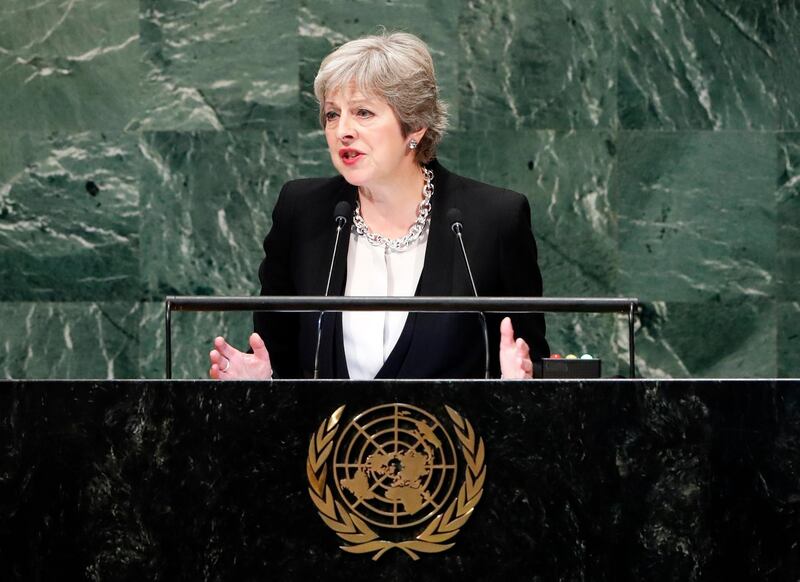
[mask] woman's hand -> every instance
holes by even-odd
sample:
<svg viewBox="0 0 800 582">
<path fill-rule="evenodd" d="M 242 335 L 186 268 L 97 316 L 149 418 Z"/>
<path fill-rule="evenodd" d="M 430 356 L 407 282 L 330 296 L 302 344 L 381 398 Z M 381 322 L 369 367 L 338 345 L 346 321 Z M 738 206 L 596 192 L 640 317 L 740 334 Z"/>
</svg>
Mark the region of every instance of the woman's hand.
<svg viewBox="0 0 800 582">
<path fill-rule="evenodd" d="M 241 352 L 227 343 L 223 337 L 217 337 L 214 341 L 215 348 L 209 354 L 211 365 L 209 372 L 209 376 L 214 379 L 225 380 L 264 380 L 272 378 L 272 369 L 269 354 L 263 341 L 257 333 L 252 333 L 249 339 L 250 346 L 254 350 L 252 354 Z"/>
<path fill-rule="evenodd" d="M 500 348 L 499 357 L 502 379 L 529 379 L 533 377 L 533 365 L 530 356 L 530 350 L 528 345 L 521 337 L 515 340 L 513 327 L 509 317 L 505 317 L 501 322 L 500 327 Z"/>
</svg>

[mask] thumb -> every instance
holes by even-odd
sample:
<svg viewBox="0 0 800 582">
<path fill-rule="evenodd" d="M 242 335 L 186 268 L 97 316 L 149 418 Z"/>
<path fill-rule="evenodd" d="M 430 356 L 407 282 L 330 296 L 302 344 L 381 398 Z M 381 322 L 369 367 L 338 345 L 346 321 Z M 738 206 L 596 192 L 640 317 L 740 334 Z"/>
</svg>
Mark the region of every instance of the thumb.
<svg viewBox="0 0 800 582">
<path fill-rule="evenodd" d="M 268 351 L 262 338 L 256 333 L 252 333 L 249 339 L 249 344 L 253 350 L 253 354 L 260 360 L 264 360 L 269 361 L 269 356 Z"/>
<path fill-rule="evenodd" d="M 505 317 L 501 322 L 500 327 L 500 348 L 513 348 L 515 343 L 513 326 L 509 317 Z"/>
</svg>

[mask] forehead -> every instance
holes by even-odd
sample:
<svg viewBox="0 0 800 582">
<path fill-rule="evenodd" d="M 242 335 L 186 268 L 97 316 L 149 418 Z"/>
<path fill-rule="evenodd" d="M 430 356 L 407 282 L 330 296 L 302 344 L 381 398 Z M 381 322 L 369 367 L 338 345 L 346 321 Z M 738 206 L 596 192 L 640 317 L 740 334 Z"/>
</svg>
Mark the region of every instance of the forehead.
<svg viewBox="0 0 800 582">
<path fill-rule="evenodd" d="M 325 94 L 325 103 L 337 104 L 363 102 L 379 103 L 386 104 L 385 100 L 375 93 L 360 89 L 356 87 L 355 82 L 351 82 L 341 87 L 335 87 Z"/>
</svg>

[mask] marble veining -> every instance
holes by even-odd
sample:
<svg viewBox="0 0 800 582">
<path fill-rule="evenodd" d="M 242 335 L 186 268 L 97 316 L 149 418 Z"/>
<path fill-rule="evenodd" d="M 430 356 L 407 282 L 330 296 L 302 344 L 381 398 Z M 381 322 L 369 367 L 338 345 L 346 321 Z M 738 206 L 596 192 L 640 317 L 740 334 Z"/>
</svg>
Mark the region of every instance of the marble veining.
<svg viewBox="0 0 800 582">
<path fill-rule="evenodd" d="M 261 243 L 271 224 L 271 208 L 283 183 L 294 176 L 293 167 L 296 163 L 294 135 L 285 131 L 251 131 L 234 133 L 200 132 L 189 134 L 178 132 L 143 133 L 139 146 L 147 163 L 142 178 L 142 258 L 141 271 L 150 298 L 156 300 L 170 294 L 199 295 L 207 294 L 248 295 L 257 293 L 259 288 L 255 274 L 263 254 Z"/>
<path fill-rule="evenodd" d="M 784 130 L 795 130 L 800 129 L 800 36 L 797 32 L 800 21 L 800 4 L 795 1 L 789 0 L 776 3 L 777 32 L 776 37 L 777 54 L 779 55 L 781 90 L 781 117 L 780 128 Z"/>
<path fill-rule="evenodd" d="M 30 2 L 23 0 L 9 0 L 0 5 L 0 83 L 4 88 L 0 93 L 0 128 L 7 130 L 121 130 L 138 107 L 139 97 L 138 63 L 140 58 L 138 18 L 132 4 L 124 0 L 100 0 L 88 2 L 78 0 Z"/>
<path fill-rule="evenodd" d="M 545 0 L 533 6 L 525 2 L 513 0 L 491 1 L 470 1 L 463 7 L 459 25 L 459 40 L 461 51 L 459 76 L 460 128 L 465 130 L 506 129 L 581 129 L 612 126 L 616 113 L 616 81 L 613 73 L 616 41 L 611 31 L 616 28 L 614 2 L 606 0 L 589 3 L 579 3 Z"/>
<path fill-rule="evenodd" d="M 622 127 L 633 129 L 774 129 L 778 127 L 780 91 L 777 86 L 779 53 L 775 44 L 775 9 L 773 3 L 736 0 L 718 0 L 703 2 L 656 0 L 623 1 L 619 32 L 619 112 Z"/>
<path fill-rule="evenodd" d="M 703 298 L 767 297 L 772 296 L 776 247 L 774 224 L 776 213 L 774 192 L 775 138 L 769 134 L 739 134 L 696 132 L 689 134 L 661 133 L 655 134 L 637 132 L 623 136 L 620 145 L 619 196 L 616 200 L 619 219 L 620 289 L 646 300 L 699 300 Z M 749 168 L 747 176 L 739 176 L 727 170 L 740 164 Z"/>
<path fill-rule="evenodd" d="M 87 132 L 70 134 L 26 133 L 13 131 L 0 134 L 0 148 L 4 162 L 0 174 L 0 275 L 4 282 L 0 288 L 0 300 L 76 300 L 132 299 L 140 296 L 138 261 L 139 231 L 139 161 L 133 137 L 121 133 Z"/>
<path fill-rule="evenodd" d="M 647 303 L 643 308 L 636 334 L 636 356 L 637 374 L 641 377 L 665 378 L 670 377 L 770 377 L 776 368 L 778 331 L 781 319 L 774 304 L 762 299 L 740 299 L 736 301 L 725 301 L 702 303 L 672 301 Z M 617 347 L 623 357 L 627 352 L 627 327 L 620 321 L 617 330 Z M 702 337 L 703 349 L 697 349 L 697 336 Z M 753 346 L 759 346 L 757 352 L 753 353 Z M 621 361 L 620 370 L 626 369 Z"/>
<path fill-rule="evenodd" d="M 39 302 L 0 302 L 0 319 L 3 323 L 3 335 L 0 341 L 0 377 L 7 379 L 27 376 L 53 379 L 75 377 L 105 379 L 136 378 L 140 375 L 137 354 L 139 339 L 138 327 L 141 313 L 139 304 L 131 302 L 77 302 L 61 303 Z"/>
<path fill-rule="evenodd" d="M 190 2 L 167 0 L 148 0 L 140 2 L 140 22 L 142 38 L 145 102 L 140 116 L 130 122 L 129 130 L 199 130 L 206 129 L 265 128 L 292 121 L 298 97 L 297 77 L 298 71 L 296 24 L 296 8 L 294 3 L 255 0 Z"/>
<path fill-rule="evenodd" d="M 800 132 L 787 132 L 779 135 L 779 166 L 780 176 L 778 182 L 777 198 L 778 220 L 777 228 L 778 248 L 778 296 L 782 299 L 800 299 Z"/>
</svg>

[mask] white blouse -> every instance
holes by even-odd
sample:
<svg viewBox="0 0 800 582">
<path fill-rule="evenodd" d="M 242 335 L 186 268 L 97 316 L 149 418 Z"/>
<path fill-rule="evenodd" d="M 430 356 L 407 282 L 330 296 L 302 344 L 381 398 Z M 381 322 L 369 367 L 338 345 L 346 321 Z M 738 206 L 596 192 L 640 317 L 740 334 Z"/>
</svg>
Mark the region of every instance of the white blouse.
<svg viewBox="0 0 800 582">
<path fill-rule="evenodd" d="M 423 268 L 429 230 L 429 224 L 418 238 L 403 252 L 388 251 L 384 248 L 372 245 L 366 239 L 351 231 L 347 258 L 347 277 L 345 291 L 345 296 L 414 296 Z M 350 379 L 374 379 L 392 351 L 400 336 L 407 320 L 408 312 L 343 312 L 342 319 L 344 349 Z"/>
</svg>

